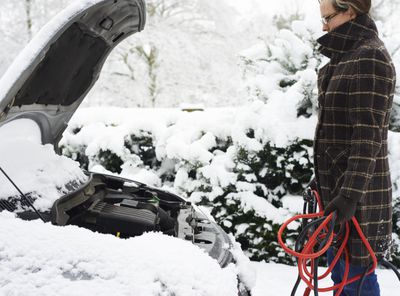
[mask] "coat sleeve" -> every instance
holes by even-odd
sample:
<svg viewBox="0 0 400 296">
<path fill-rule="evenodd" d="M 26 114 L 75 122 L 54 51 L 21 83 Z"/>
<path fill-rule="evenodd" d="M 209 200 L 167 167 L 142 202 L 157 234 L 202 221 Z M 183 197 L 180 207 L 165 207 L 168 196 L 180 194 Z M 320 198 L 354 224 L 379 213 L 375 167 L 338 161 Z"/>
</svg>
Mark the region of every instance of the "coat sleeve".
<svg viewBox="0 0 400 296">
<path fill-rule="evenodd" d="M 385 119 L 391 107 L 389 103 L 394 87 L 395 73 L 391 63 L 381 50 L 373 49 L 365 49 L 358 57 L 354 64 L 354 75 L 351 80 L 349 88 L 349 95 L 347 105 L 347 119 L 351 127 L 351 145 L 348 159 L 347 168 L 344 175 L 344 180 L 339 194 L 346 198 L 350 199 L 354 202 L 360 201 L 365 194 L 372 177 L 375 170 L 376 158 L 382 146 L 382 135 Z"/>
</svg>

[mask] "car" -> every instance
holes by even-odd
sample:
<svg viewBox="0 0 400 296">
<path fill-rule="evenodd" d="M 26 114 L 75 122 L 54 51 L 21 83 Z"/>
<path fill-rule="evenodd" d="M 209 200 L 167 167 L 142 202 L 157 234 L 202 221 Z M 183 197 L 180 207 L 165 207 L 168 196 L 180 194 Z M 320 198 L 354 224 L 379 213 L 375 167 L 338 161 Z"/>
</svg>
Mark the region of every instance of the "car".
<svg viewBox="0 0 400 296">
<path fill-rule="evenodd" d="M 103 65 L 113 48 L 127 37 L 143 30 L 146 22 L 146 8 L 144 0 L 86 0 L 70 6 L 63 11 L 39 32 L 39 34 L 17 58 L 0 81 L 0 129 L 13 127 L 14 123 L 33 122 L 40 133 L 41 145 L 51 145 L 56 149 L 68 122 L 98 78 Z M 232 244 L 231 239 L 219 226 L 188 201 L 170 192 L 149 186 L 136 181 L 97 173 L 83 172 L 86 178 L 78 180 L 72 180 L 63 186 L 63 194 L 52 203 L 51 207 L 37 209 L 33 206 L 43 197 L 33 191 L 25 192 L 12 196 L 0 196 L 0 211 L 6 210 L 16 212 L 19 217 L 26 220 L 42 218 L 46 222 L 61 226 L 74 225 L 102 233 L 111 234 L 123 238 L 137 236 L 149 231 L 160 231 L 165 234 L 189 241 L 203 249 L 223 267 L 235 261 L 227 246 Z M 249 295 L 243 284 L 239 284 L 239 295 Z M 20 190 L 9 176 L 1 182 L 8 182 Z"/>
</svg>

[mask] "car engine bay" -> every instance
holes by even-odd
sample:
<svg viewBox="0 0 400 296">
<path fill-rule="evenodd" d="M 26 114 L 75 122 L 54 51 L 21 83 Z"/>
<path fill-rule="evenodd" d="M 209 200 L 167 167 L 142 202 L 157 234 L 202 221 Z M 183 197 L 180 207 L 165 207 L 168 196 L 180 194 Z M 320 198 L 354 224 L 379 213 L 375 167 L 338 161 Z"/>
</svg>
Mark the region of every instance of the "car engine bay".
<svg viewBox="0 0 400 296">
<path fill-rule="evenodd" d="M 115 235 L 120 238 L 127 238 L 140 235 L 150 231 L 158 231 L 182 239 L 187 240 L 205 250 L 224 267 L 232 261 L 232 254 L 228 251 L 231 244 L 229 237 L 217 224 L 213 222 L 196 207 L 189 202 L 174 194 L 166 191 L 150 187 L 142 183 L 117 177 L 98 174 L 90 174 L 89 180 L 79 188 L 57 200 L 52 207 L 50 214 L 51 223 L 61 226 L 74 225 L 102 233 Z"/>
</svg>

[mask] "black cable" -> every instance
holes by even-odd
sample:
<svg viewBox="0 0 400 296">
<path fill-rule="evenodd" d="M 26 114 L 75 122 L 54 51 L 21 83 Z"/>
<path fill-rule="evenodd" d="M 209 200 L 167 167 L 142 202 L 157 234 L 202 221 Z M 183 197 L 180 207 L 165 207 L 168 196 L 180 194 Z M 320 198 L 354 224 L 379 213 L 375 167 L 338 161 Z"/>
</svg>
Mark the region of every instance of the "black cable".
<svg viewBox="0 0 400 296">
<path fill-rule="evenodd" d="M 309 233 L 312 232 L 314 227 L 324 221 L 327 217 L 320 217 L 322 218 L 315 219 L 311 222 L 308 222 L 308 219 L 302 219 L 301 231 L 295 243 L 295 251 L 300 252 L 303 245 Z M 317 205 L 315 195 L 311 194 L 311 190 L 306 190 L 303 194 L 304 203 L 303 208 L 303 214 L 311 213 L 315 213 Z M 324 240 L 319 244 L 319 250 L 321 250 L 326 244 L 334 230 L 335 223 L 336 217 L 336 213 L 334 213 L 333 216 L 328 233 Z M 314 268 L 314 294 L 317 296 L 318 294 L 318 270 L 319 258 L 316 258 Z M 290 295 L 294 296 L 297 290 L 301 280 L 299 275 Z"/>
<path fill-rule="evenodd" d="M 300 275 L 299 275 L 293 288 L 291 294 L 291 296 L 295 296 L 297 290 L 301 281 L 301 279 Z"/>
<path fill-rule="evenodd" d="M 296 293 L 298 288 L 301 281 L 301 278 L 299 274 L 291 293 L 291 296 L 295 296 Z M 302 220 L 302 224 L 300 229 L 302 234 L 304 228 L 308 225 L 308 219 L 304 218 Z M 295 245 L 295 250 L 296 252 L 300 252 L 301 245 L 302 244 L 298 243 L 300 239 L 299 239 L 300 237 L 297 238 Z M 305 200 L 303 208 L 303 213 L 304 215 L 307 211 L 307 206 L 308 202 Z"/>
<path fill-rule="evenodd" d="M 323 217 L 316 219 L 306 225 L 299 235 L 297 241 L 296 239 L 295 247 L 296 249 L 301 250 L 301 245 L 303 245 L 306 239 L 309 232 L 310 232 L 310 228 L 312 228 L 317 225 L 324 221 L 326 218 L 327 217 Z"/>
<path fill-rule="evenodd" d="M 310 228 L 312 228 L 316 225 L 320 224 L 321 223 L 325 220 L 326 217 L 322 217 L 317 219 L 307 224 L 302 230 L 298 237 L 298 238 L 295 243 L 295 248 L 296 252 L 300 252 L 308 235 L 310 231 Z M 295 286 L 292 292 L 292 296 L 296 294 L 295 293 L 298 287 L 298 283 L 296 282 Z M 314 280 L 314 286 L 316 283 L 314 278 Z M 318 295 L 318 291 L 317 294 L 315 295 Z M 315 265 L 314 268 L 315 270 Z"/>
<path fill-rule="evenodd" d="M 314 296 L 318 296 L 318 271 L 319 257 L 316 257 L 314 261 L 314 278 L 313 276 L 314 284 Z M 319 248 L 319 252 L 320 250 L 322 248 Z"/>
<path fill-rule="evenodd" d="M 312 192 L 310 188 L 307 188 L 303 193 L 303 198 L 304 202 L 303 207 L 303 214 L 306 214 L 308 210 L 308 212 L 312 211 L 314 208 L 313 203 L 315 203 L 315 196 L 312 195 Z M 309 227 L 307 227 L 309 224 L 308 219 L 304 218 L 303 217 L 302 222 L 300 229 L 300 234 L 295 243 L 295 251 L 299 253 L 301 248 L 302 244 L 302 243 L 305 239 Z M 295 296 L 296 293 L 298 288 L 301 281 L 301 278 L 299 274 L 298 277 L 294 286 L 291 293 L 291 296 Z"/>
<path fill-rule="evenodd" d="M 312 213 L 316 213 L 317 211 L 318 202 L 317 201 L 317 197 L 315 195 L 314 191 L 311 191 L 312 200 L 313 202 L 312 207 L 313 205 L 312 212 Z"/>
<path fill-rule="evenodd" d="M 370 263 L 370 264 L 365 270 L 362 275 L 362 276 L 359 281 L 359 283 L 357 289 L 357 296 L 361 296 L 362 288 L 363 285 L 367 276 L 368 271 L 372 268 L 373 264 L 374 263 Z M 394 265 L 388 261 L 384 259 L 382 259 L 379 261 L 379 265 L 380 264 L 388 269 L 389 269 L 393 270 L 400 282 L 400 273 Z"/>
<path fill-rule="evenodd" d="M 371 269 L 373 265 L 372 261 L 366 268 L 362 274 L 361 278 L 359 280 L 357 288 L 357 296 L 362 296 L 361 293 L 362 291 L 362 287 L 366 279 L 367 274 L 370 269 Z"/>
<path fill-rule="evenodd" d="M 390 262 L 384 259 L 381 259 L 379 262 L 381 265 L 389 269 L 392 269 L 398 278 L 400 282 L 400 273 L 394 265 Z"/>
<path fill-rule="evenodd" d="M 301 278 L 299 274 L 297 278 L 297 279 L 291 293 L 291 296 L 295 296 L 297 290 L 301 281 Z M 308 223 L 306 218 L 304 218 L 303 217 L 302 222 L 300 229 L 301 231 L 305 226 L 306 228 L 307 223 Z M 298 239 L 297 238 L 295 245 L 295 251 L 298 252 L 299 252 L 300 244 L 297 244 Z M 305 200 L 303 207 L 303 213 L 306 213 L 307 209 L 307 203 Z"/>
<path fill-rule="evenodd" d="M 2 168 L 1 166 L 0 169 L 1 171 L 12 184 L 17 190 L 30 207 L 33 209 L 40 219 L 44 222 L 46 222 L 45 220 L 42 216 L 37 210 L 32 203 L 26 196 L 18 187 L 7 174 Z"/>
<path fill-rule="evenodd" d="M 304 218 L 303 217 L 302 222 L 299 230 L 300 234 L 295 243 L 295 250 L 296 252 L 300 252 L 301 245 L 303 245 L 299 242 L 305 239 L 301 237 L 301 235 L 308 224 L 308 219 Z M 303 214 L 307 214 L 307 208 L 309 209 L 309 207 L 307 207 L 311 201 L 312 201 L 311 190 L 310 191 L 308 187 L 303 193 L 303 198 L 304 202 L 303 207 Z M 291 296 L 295 296 L 296 293 L 300 283 L 301 279 L 300 275 L 298 275 L 298 277 L 294 286 L 291 293 Z"/>
<path fill-rule="evenodd" d="M 329 239 L 332 234 L 333 233 L 337 215 L 336 212 L 334 212 L 330 223 L 330 227 L 324 239 L 320 244 L 318 250 L 319 251 L 321 251 L 326 245 L 329 240 Z M 314 261 L 314 295 L 317 296 L 318 296 L 318 273 L 319 261 L 319 257 L 316 257 Z"/>
</svg>

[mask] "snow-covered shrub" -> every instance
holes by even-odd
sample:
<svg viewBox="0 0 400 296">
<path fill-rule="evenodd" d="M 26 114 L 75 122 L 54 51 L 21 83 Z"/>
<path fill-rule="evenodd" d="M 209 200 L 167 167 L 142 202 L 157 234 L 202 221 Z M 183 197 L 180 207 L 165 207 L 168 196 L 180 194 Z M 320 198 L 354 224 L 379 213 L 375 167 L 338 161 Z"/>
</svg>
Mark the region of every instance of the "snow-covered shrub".
<svg viewBox="0 0 400 296">
<path fill-rule="evenodd" d="M 303 191 L 304 185 L 308 183 L 311 177 L 312 167 L 308 151 L 310 147 L 310 141 L 295 141 L 285 148 L 273 146 L 269 143 L 265 144 L 261 150 L 257 152 L 249 151 L 242 147 L 235 147 L 234 166 L 233 171 L 237 177 L 236 184 L 223 189 L 223 193 L 215 198 L 209 206 L 213 208 L 211 213 L 224 229 L 229 233 L 233 233 L 238 241 L 242 244 L 242 247 L 253 260 L 262 260 L 289 263 L 293 263 L 293 258 L 287 257 L 278 244 L 276 235 L 280 226 L 279 215 L 285 213 L 280 211 L 283 207 L 282 198 L 287 195 L 298 194 Z M 286 239 L 292 240 L 297 232 L 293 229 L 286 234 Z"/>
</svg>

